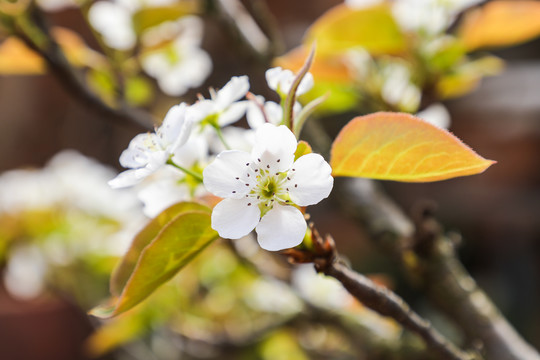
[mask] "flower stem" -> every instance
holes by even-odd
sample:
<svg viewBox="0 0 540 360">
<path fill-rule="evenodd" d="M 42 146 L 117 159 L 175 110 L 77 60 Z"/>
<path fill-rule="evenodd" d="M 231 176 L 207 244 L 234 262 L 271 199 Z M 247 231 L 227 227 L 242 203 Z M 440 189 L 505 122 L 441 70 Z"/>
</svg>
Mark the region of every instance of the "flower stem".
<svg viewBox="0 0 540 360">
<path fill-rule="evenodd" d="M 193 177 L 201 182 L 203 182 L 203 178 L 202 175 L 191 170 L 183 167 L 173 162 L 172 159 L 169 159 L 166 163 L 175 167 L 188 175 L 192 176 Z"/>
<path fill-rule="evenodd" d="M 224 137 L 220 127 L 218 126 L 214 126 L 214 128 L 218 137 L 227 150 L 231 150 L 231 148 L 226 141 Z"/>
</svg>

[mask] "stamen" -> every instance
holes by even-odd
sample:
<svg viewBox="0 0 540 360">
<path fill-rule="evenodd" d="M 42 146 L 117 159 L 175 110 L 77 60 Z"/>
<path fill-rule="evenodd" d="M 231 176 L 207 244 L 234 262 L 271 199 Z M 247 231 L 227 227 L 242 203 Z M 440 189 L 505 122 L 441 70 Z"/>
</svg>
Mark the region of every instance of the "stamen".
<svg viewBox="0 0 540 360">
<path fill-rule="evenodd" d="M 280 159 L 277 159 L 278 164 L 280 161 Z"/>
<path fill-rule="evenodd" d="M 246 162 L 246 166 L 249 166 L 250 163 L 248 162 L 247 164 Z"/>
<path fill-rule="evenodd" d="M 245 186 L 249 186 L 250 185 L 246 183 Z"/>
<path fill-rule="evenodd" d="M 287 177 L 287 180 L 291 180 L 291 178 L 289 177 Z"/>
<path fill-rule="evenodd" d="M 232 193 L 236 193 L 236 191 L 232 191 Z"/>
<path fill-rule="evenodd" d="M 234 178 L 237 180 L 239 180 L 239 177 Z"/>
<path fill-rule="evenodd" d="M 267 165 L 268 170 L 270 167 L 270 165 Z"/>
<path fill-rule="evenodd" d="M 251 206 L 251 203 L 248 203 L 247 206 Z"/>
<path fill-rule="evenodd" d="M 298 184 L 293 185 L 295 186 L 296 189 L 298 186 Z M 246 183 L 246 185 L 247 185 L 247 184 Z"/>
<path fill-rule="evenodd" d="M 261 159 L 260 158 L 257 159 L 259 163 L 260 161 L 261 163 Z"/>
</svg>

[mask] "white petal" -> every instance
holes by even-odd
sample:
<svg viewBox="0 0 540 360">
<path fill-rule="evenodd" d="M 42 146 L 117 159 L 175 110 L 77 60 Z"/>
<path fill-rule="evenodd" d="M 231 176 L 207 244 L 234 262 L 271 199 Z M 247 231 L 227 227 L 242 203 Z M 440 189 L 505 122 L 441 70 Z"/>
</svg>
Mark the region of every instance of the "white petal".
<svg viewBox="0 0 540 360">
<path fill-rule="evenodd" d="M 301 95 L 308 92 L 314 85 L 314 79 L 312 74 L 308 72 L 305 75 L 302 79 L 297 89 L 296 96 Z"/>
<path fill-rule="evenodd" d="M 232 239 L 238 239 L 250 233 L 255 227 L 259 221 L 260 217 L 260 211 L 256 203 L 251 203 L 252 200 L 248 198 L 242 198 L 240 199 L 226 199 L 217 204 L 214 208 L 212 214 L 212 228 L 218 232 L 221 237 Z"/>
<path fill-rule="evenodd" d="M 199 123 L 203 120 L 208 116 L 216 112 L 214 102 L 211 100 L 206 100 L 206 99 L 197 102 L 191 106 L 189 108 L 186 113 L 186 119 L 194 123 Z"/>
<path fill-rule="evenodd" d="M 189 125 L 186 121 L 185 115 L 188 108 L 188 106 L 185 102 L 170 108 L 166 115 L 161 126 L 156 132 L 159 137 L 165 146 L 180 146 L 184 144 L 189 136 L 189 133 L 191 129 Z"/>
<path fill-rule="evenodd" d="M 203 174 L 204 185 L 208 191 L 219 197 L 226 198 L 241 198 L 251 190 L 255 181 L 254 176 L 246 177 L 249 170 L 249 165 L 252 161 L 250 154 L 242 151 L 232 150 L 228 150 L 220 153 L 213 162 L 204 169 Z"/>
<path fill-rule="evenodd" d="M 281 105 L 271 101 L 269 101 L 265 103 L 264 108 L 268 118 L 268 121 L 276 126 L 280 124 L 283 119 L 283 109 Z M 297 108 L 296 104 L 295 104 L 294 108 Z"/>
<path fill-rule="evenodd" d="M 292 206 L 282 205 L 276 204 L 261 220 L 256 227 L 257 239 L 262 248 L 271 251 L 276 251 L 294 247 L 301 243 L 305 235 L 307 229 L 307 225 L 303 215 L 298 209 Z"/>
<path fill-rule="evenodd" d="M 234 102 L 245 96 L 249 88 L 249 81 L 248 77 L 244 75 L 245 76 L 232 77 L 230 81 L 220 90 L 218 91 L 217 96 L 215 100 L 216 106 L 220 111 L 224 110 Z"/>
<path fill-rule="evenodd" d="M 113 179 L 108 182 L 109 186 L 114 189 L 128 187 L 132 186 L 138 183 L 153 172 L 145 168 L 141 168 L 139 169 L 133 169 L 127 170 L 119 174 Z"/>
<path fill-rule="evenodd" d="M 292 167 L 295 171 L 289 171 L 291 179 L 286 186 L 289 188 L 289 193 L 292 201 L 296 204 L 302 206 L 314 205 L 330 195 L 333 185 L 333 179 L 331 175 L 332 170 L 330 166 L 321 155 L 312 153 L 302 156 L 296 160 Z"/>
<path fill-rule="evenodd" d="M 272 172 L 279 172 L 288 170 L 294 161 L 294 155 L 297 145 L 297 140 L 293 133 L 285 126 L 277 126 L 267 123 L 259 127 L 256 131 L 256 136 L 255 145 L 252 151 L 252 155 L 254 159 L 260 159 L 259 167 L 267 168 Z"/>
<path fill-rule="evenodd" d="M 431 105 L 427 108 L 420 112 L 415 115 L 421 118 L 435 126 L 445 129 L 449 128 L 451 122 L 451 118 L 449 113 L 445 106 L 440 103 L 436 103 Z"/>
<path fill-rule="evenodd" d="M 255 129 L 264 124 L 265 120 L 261 107 L 264 106 L 264 97 L 260 96 L 256 96 L 256 99 L 249 101 L 246 114 L 247 121 L 251 129 Z"/>
<path fill-rule="evenodd" d="M 266 80 L 270 89 L 277 91 L 281 74 L 283 70 L 281 67 L 276 67 L 274 68 L 268 69 L 265 74 Z"/>
<path fill-rule="evenodd" d="M 184 145 L 177 148 L 173 154 L 172 161 L 176 164 L 181 166 L 185 168 L 190 168 L 198 162 L 202 162 L 206 160 L 208 156 L 208 143 L 205 137 L 198 135 L 190 138 Z"/>
<path fill-rule="evenodd" d="M 222 128 L 233 123 L 239 120 L 246 112 L 248 105 L 248 101 L 240 101 L 232 104 L 219 116 L 218 123 Z"/>
</svg>

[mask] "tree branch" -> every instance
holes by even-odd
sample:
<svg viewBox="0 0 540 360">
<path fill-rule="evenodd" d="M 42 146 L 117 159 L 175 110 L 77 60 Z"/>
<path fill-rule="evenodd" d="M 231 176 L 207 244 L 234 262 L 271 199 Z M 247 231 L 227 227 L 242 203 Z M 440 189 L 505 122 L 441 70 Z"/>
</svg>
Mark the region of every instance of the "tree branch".
<svg viewBox="0 0 540 360">
<path fill-rule="evenodd" d="M 406 217 L 396 205 L 377 188 L 374 182 L 363 179 L 339 179 L 337 189 L 342 189 L 337 194 L 341 203 L 347 208 L 352 216 L 364 225 L 375 242 L 391 252 L 401 263 L 411 278 L 420 279 L 420 283 L 426 289 L 431 300 L 441 308 L 465 333 L 470 343 L 477 343 L 480 339 L 487 358 L 491 360 L 540 360 L 540 354 L 527 344 L 500 313 L 485 293 L 479 288 L 458 259 L 450 239 L 440 235 L 440 226 L 430 218 L 417 221 L 416 226 Z M 405 261 L 405 251 L 409 256 L 414 255 L 417 261 L 409 262 Z"/>
<path fill-rule="evenodd" d="M 425 342 L 428 348 L 438 355 L 441 359 L 456 360 L 464 360 L 477 359 L 477 357 L 471 353 L 463 352 L 451 343 L 445 338 L 425 320 L 412 310 L 398 295 L 383 287 L 377 285 L 366 277 L 353 271 L 341 262 L 335 261 L 324 268 L 319 270 L 326 274 L 333 277 L 340 281 L 348 291 L 366 306 L 385 316 L 389 316 L 397 321 L 405 328 L 419 335 Z"/>
<path fill-rule="evenodd" d="M 129 123 L 133 124 L 142 129 L 148 129 L 152 127 L 153 123 L 152 116 L 146 112 L 132 107 L 121 101 L 119 102 L 118 107 L 114 108 L 105 103 L 94 93 L 88 88 L 80 73 L 73 68 L 66 58 L 61 48 L 51 35 L 50 30 L 41 11 L 36 6 L 32 6 L 29 10 L 33 22 L 47 39 L 46 46 L 41 46 L 20 26 L 14 27 L 15 35 L 25 42 L 25 44 L 38 53 L 44 58 L 51 71 L 55 76 L 68 91 L 71 94 L 90 110 L 123 124 Z"/>
</svg>

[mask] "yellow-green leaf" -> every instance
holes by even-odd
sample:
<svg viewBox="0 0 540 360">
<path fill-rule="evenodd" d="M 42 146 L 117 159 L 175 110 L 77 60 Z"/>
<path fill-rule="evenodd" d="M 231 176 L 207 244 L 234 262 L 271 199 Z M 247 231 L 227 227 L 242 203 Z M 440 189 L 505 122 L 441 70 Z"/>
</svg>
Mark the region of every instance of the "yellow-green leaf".
<svg viewBox="0 0 540 360">
<path fill-rule="evenodd" d="M 114 304 L 114 310 L 111 315 L 116 316 L 132 308 L 144 300 L 160 286 L 169 280 L 198 254 L 212 242 L 218 238 L 218 234 L 211 228 L 210 214 L 206 211 L 194 211 L 181 214 L 168 223 L 142 252 L 136 265 L 120 296 Z M 92 314 L 99 314 L 95 309 Z"/>
<path fill-rule="evenodd" d="M 472 50 L 485 47 L 495 47 L 515 45 L 532 39 L 540 35 L 540 2 L 534 1 L 510 0 L 512 1 L 495 1 L 489 2 L 480 8 L 475 9 L 466 14 L 465 19 L 457 32 L 469 50 Z"/>
<path fill-rule="evenodd" d="M 316 21 L 308 31 L 304 43 L 309 45 L 315 41 L 317 45 L 317 52 L 322 55 L 339 53 L 352 48 L 361 47 L 373 54 L 397 53 L 405 49 L 405 37 L 396 23 L 387 4 L 361 9 L 352 9 L 343 3 L 329 10 Z"/>
<path fill-rule="evenodd" d="M 135 12 L 132 18 L 135 30 L 139 34 L 149 28 L 160 24 L 167 21 L 173 21 L 183 16 L 196 13 L 200 11 L 198 1 L 188 0 L 180 3 L 168 6 L 163 6 L 145 7 Z"/>
<path fill-rule="evenodd" d="M 342 129 L 332 146 L 330 162 L 335 176 L 346 176 L 410 182 L 428 182 L 481 173 L 495 162 L 484 159 L 448 131 L 436 127 L 411 114 L 380 112 L 355 118 Z"/>
<path fill-rule="evenodd" d="M 120 263 L 114 271 L 111 277 L 110 290 L 113 295 L 119 296 L 132 273 L 139 259 L 144 248 L 153 241 L 163 229 L 176 218 L 180 215 L 193 211 L 211 213 L 211 210 L 207 207 L 198 203 L 190 202 L 182 202 L 171 206 L 159 214 L 144 227 L 135 237 L 129 249 L 122 259 Z"/>
<path fill-rule="evenodd" d="M 295 152 L 295 161 L 300 157 L 307 154 L 312 153 L 312 149 L 310 145 L 306 141 L 300 140 L 302 141 L 299 141 L 297 148 Z"/>
</svg>

